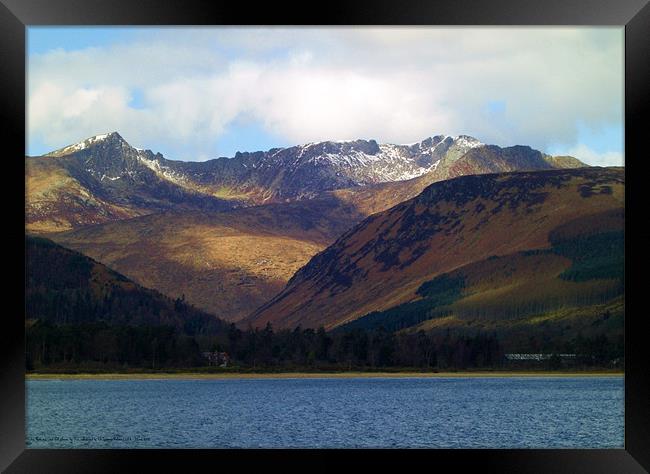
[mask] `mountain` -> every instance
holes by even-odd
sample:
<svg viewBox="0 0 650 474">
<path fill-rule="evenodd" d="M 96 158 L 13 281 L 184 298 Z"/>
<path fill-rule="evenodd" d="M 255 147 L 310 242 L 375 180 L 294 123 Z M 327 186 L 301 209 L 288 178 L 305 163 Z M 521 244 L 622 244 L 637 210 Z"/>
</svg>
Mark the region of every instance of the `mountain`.
<svg viewBox="0 0 650 474">
<path fill-rule="evenodd" d="M 289 278 L 313 256 L 369 215 L 383 211 L 417 195 L 430 183 L 463 173 L 547 169 L 554 167 L 546 155 L 527 147 L 502 148 L 484 145 L 470 137 L 436 136 L 412 145 L 378 145 L 375 141 L 325 142 L 255 153 L 239 153 L 232 159 L 223 158 L 197 163 L 166 160 L 161 155 L 131 147 L 118 133 L 97 136 L 41 157 L 27 158 L 26 228 L 29 232 L 46 235 L 62 245 L 84 253 L 141 284 L 176 298 L 183 295 L 195 306 L 230 321 L 240 321 L 283 289 Z"/>
<path fill-rule="evenodd" d="M 50 235 L 56 242 L 84 253 L 121 272 L 141 284 L 173 297 L 184 295 L 196 306 L 229 321 L 240 321 L 280 292 L 291 276 L 313 256 L 335 241 L 339 236 L 368 216 L 394 206 L 419 194 L 437 176 L 428 174 L 405 181 L 377 184 L 324 192 L 315 198 L 236 209 L 224 212 L 169 212 L 83 228 Z M 549 167 L 539 153 L 522 146 L 519 154 L 513 154 L 507 149 L 497 149 L 506 157 L 493 166 L 501 170 L 512 170 L 520 166 L 530 169 Z M 438 161 L 444 171 L 448 161 L 460 162 L 459 158 L 448 156 Z M 513 155 L 520 160 L 507 161 Z M 529 158 L 527 163 L 521 155 Z"/>
<path fill-rule="evenodd" d="M 340 200 L 354 205 L 359 213 L 367 216 L 387 209 L 416 196 L 432 183 L 466 175 L 471 175 L 508 172 L 577 168 L 587 166 L 575 158 L 567 156 L 552 156 L 542 153 L 527 146 L 500 147 L 492 145 L 479 145 L 472 141 L 473 145 L 463 154 L 458 148 L 442 155 L 427 173 L 412 179 L 396 182 L 388 182 L 367 186 L 336 190 L 332 193 Z M 451 137 L 447 137 L 442 143 L 452 141 Z"/>
<path fill-rule="evenodd" d="M 175 301 L 155 291 L 142 287 L 120 274 L 82 254 L 62 247 L 47 239 L 27 236 L 26 241 L 26 321 L 41 320 L 56 324 L 77 324 L 99 322 L 118 325 L 147 326 L 172 326 L 189 334 L 210 333 L 227 328 L 224 323 L 211 315 L 193 308 L 181 300 Z"/>
<path fill-rule="evenodd" d="M 416 197 L 371 216 L 344 234 L 333 244 L 315 256 L 291 278 L 284 290 L 246 319 L 246 323 L 262 326 L 270 322 L 276 327 L 336 327 L 364 317 L 391 320 L 390 309 L 401 318 L 406 311 L 407 326 L 422 323 L 424 312 L 439 318 L 438 309 L 464 323 L 471 311 L 481 315 L 482 302 L 476 291 L 464 294 L 465 288 L 492 287 L 492 319 L 497 319 L 498 305 L 517 300 L 522 306 L 508 311 L 516 315 L 534 309 L 544 312 L 589 303 L 601 303 L 620 294 L 621 286 L 619 277 L 595 277 L 587 271 L 609 263 L 599 261 L 598 256 L 581 254 L 574 247 L 608 249 L 620 247 L 618 237 L 622 231 L 624 200 L 624 170 L 620 168 L 582 168 L 463 176 L 432 184 Z M 550 306 L 542 306 L 543 302 L 558 295 L 566 295 Z M 560 277 L 586 271 L 587 277 Z M 522 270 L 508 268 L 523 259 Z M 607 268 L 621 269 L 618 261 Z M 476 155 L 470 162 L 479 162 Z M 513 277 L 520 270 L 520 278 Z"/>
<path fill-rule="evenodd" d="M 161 154 L 132 147 L 116 132 L 96 136 L 39 157 L 27 157 L 26 162 L 26 226 L 28 230 L 39 233 L 55 232 L 170 210 L 196 210 L 219 211 L 248 206 L 314 198 L 325 192 L 343 189 L 359 189 L 384 183 L 395 183 L 420 178 L 413 184 L 418 193 L 425 184 L 463 174 L 528 169 L 545 169 L 560 166 L 583 166 L 578 160 L 567 158 L 562 161 L 525 147 L 502 148 L 484 145 L 470 136 L 434 136 L 412 145 L 379 144 L 373 140 L 360 140 L 344 142 L 322 142 L 252 153 L 238 153 L 232 158 L 220 158 L 203 162 L 184 162 L 165 159 Z"/>
<path fill-rule="evenodd" d="M 227 191 L 230 195 L 249 196 L 256 204 L 314 197 L 325 191 L 405 180 L 422 175 L 433 170 L 440 159 L 446 156 L 461 156 L 469 150 L 482 145 L 478 140 L 465 136 L 454 137 L 436 136 L 412 145 L 379 144 L 374 140 L 360 140 L 340 142 L 327 141 L 252 153 L 236 153 L 234 158 L 221 158 L 200 163 L 178 162 L 157 158 L 153 166 L 168 174 L 177 176 L 204 189 Z"/>
<path fill-rule="evenodd" d="M 54 232 L 82 226 L 122 219 L 170 209 L 191 209 L 224 210 L 233 207 L 233 202 L 205 194 L 175 182 L 172 176 L 166 176 L 147 165 L 157 157 L 150 151 L 138 150 L 132 147 L 116 132 L 90 138 L 78 144 L 72 145 L 40 157 L 27 157 L 26 162 L 26 228 L 35 232 Z"/>
<path fill-rule="evenodd" d="M 52 239 L 63 245 L 88 255 L 147 287 L 154 288 L 174 298 L 183 296 L 197 307 L 230 321 L 238 321 L 259 307 L 282 289 L 291 276 L 315 254 L 331 243 L 342 233 L 364 217 L 357 214 L 354 207 L 338 201 L 331 195 L 315 199 L 245 208 L 224 212 L 191 211 L 158 213 L 127 220 L 96 225 L 52 235 Z"/>
</svg>

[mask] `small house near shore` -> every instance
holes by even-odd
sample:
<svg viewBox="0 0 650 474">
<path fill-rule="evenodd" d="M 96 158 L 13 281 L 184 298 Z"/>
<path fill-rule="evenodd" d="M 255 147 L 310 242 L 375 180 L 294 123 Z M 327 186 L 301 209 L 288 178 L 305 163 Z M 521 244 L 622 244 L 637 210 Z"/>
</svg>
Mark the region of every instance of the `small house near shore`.
<svg viewBox="0 0 650 474">
<path fill-rule="evenodd" d="M 211 351 L 207 351 L 202 353 L 202 355 L 208 362 L 210 366 L 214 366 L 227 367 L 229 363 L 229 355 L 225 352 Z"/>
</svg>

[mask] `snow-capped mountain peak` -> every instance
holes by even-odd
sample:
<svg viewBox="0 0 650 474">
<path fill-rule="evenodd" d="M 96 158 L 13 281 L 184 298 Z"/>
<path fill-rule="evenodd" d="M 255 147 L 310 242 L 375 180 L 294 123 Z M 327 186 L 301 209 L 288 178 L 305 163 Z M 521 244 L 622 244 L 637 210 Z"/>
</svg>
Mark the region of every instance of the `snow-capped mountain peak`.
<svg viewBox="0 0 650 474">
<path fill-rule="evenodd" d="M 481 141 L 466 135 L 435 135 L 411 145 L 380 143 L 373 139 L 365 139 L 311 142 L 299 145 L 256 152 L 237 152 L 233 158 L 220 158 L 201 163 L 166 160 L 162 155 L 132 147 L 116 131 L 95 136 L 53 152 L 48 156 L 78 155 L 83 160 L 86 171 L 103 182 L 114 181 L 124 178 L 128 180 L 139 180 L 152 173 L 162 180 L 193 189 L 220 189 L 234 186 L 246 189 L 271 187 L 281 199 L 308 197 L 325 190 L 368 185 L 413 179 L 436 170 L 442 158 L 455 160 L 471 149 L 482 145 Z"/>
<path fill-rule="evenodd" d="M 116 132 L 111 132 L 103 134 L 97 135 L 86 139 L 80 142 L 70 145 L 49 153 L 43 156 L 62 156 L 71 154 L 80 151 L 84 150 L 92 146 L 105 141 L 109 139 L 118 139 L 123 141 L 122 137 Z"/>
<path fill-rule="evenodd" d="M 453 147 L 454 155 L 461 154 L 470 149 L 482 145 L 481 141 L 466 135 L 457 136 L 437 135 L 411 145 L 389 144 L 379 144 L 374 140 L 346 140 L 311 142 L 287 148 L 277 149 L 267 152 L 260 152 L 259 159 L 250 166 L 254 169 L 278 169 L 282 167 L 283 172 L 296 172 L 300 169 L 314 168 L 315 173 L 323 177 L 331 173 L 337 177 L 347 177 L 352 185 L 363 185 L 411 179 L 422 175 L 434 169 L 441 158 Z M 239 154 L 234 158 L 251 157 L 253 154 Z"/>
<path fill-rule="evenodd" d="M 327 168 L 336 176 L 347 176 L 350 180 L 350 184 L 361 185 L 410 179 L 420 176 L 432 170 L 435 164 L 452 149 L 454 155 L 460 155 L 472 148 L 484 145 L 478 139 L 465 135 L 434 135 L 418 143 L 407 145 L 386 143 L 381 145 L 372 139 L 345 140 L 312 142 L 285 148 L 276 148 L 265 152 L 245 153 L 237 153 L 233 159 L 221 158 L 216 161 L 232 160 L 229 169 L 238 162 L 242 169 L 281 170 L 290 172 L 306 168 L 316 168 L 321 177 Z M 127 154 L 158 174 L 175 181 L 182 179 L 182 169 L 186 167 L 179 162 L 166 160 L 159 154 L 155 155 L 148 150 L 133 148 L 115 131 L 94 136 L 50 153 L 45 156 L 64 156 L 84 151 L 101 144 L 106 144 L 122 149 L 128 149 Z"/>
<path fill-rule="evenodd" d="M 456 145 L 467 148 L 474 148 L 485 145 L 475 138 L 470 136 L 464 135 L 459 135 L 452 138 Z"/>
<path fill-rule="evenodd" d="M 161 210 L 174 208 L 180 203 L 191 208 L 222 210 L 236 207 L 308 199 L 330 191 L 422 178 L 410 183 L 404 183 L 404 189 L 419 189 L 426 184 L 463 175 L 479 173 L 576 167 L 583 166 L 578 160 L 561 157 L 550 157 L 528 147 L 481 146 L 482 142 L 466 135 L 435 135 L 410 145 L 383 143 L 371 140 L 326 141 L 254 152 L 238 152 L 231 158 L 224 157 L 201 162 L 170 160 L 148 149 L 142 150 L 132 147 L 115 131 L 94 136 L 41 157 L 29 157 L 28 163 L 35 165 L 44 176 L 52 166 L 59 166 L 82 191 L 79 198 L 83 202 L 98 202 L 108 200 L 119 207 L 134 206 L 134 212 L 138 213 L 145 209 Z M 103 208 L 100 214 L 90 213 L 91 219 L 78 215 L 79 222 L 101 222 L 112 212 Z M 43 207 L 38 203 L 32 207 L 34 217 L 41 214 Z M 68 206 L 67 198 L 61 198 L 60 207 Z M 57 175 L 53 175 L 53 184 L 60 186 Z"/>
</svg>

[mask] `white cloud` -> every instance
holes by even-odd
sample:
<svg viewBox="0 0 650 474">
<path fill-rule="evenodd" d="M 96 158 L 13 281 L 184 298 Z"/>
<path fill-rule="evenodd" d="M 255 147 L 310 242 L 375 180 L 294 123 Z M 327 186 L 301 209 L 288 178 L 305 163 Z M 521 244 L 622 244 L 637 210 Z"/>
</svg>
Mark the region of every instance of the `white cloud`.
<svg viewBox="0 0 650 474">
<path fill-rule="evenodd" d="M 591 149 L 587 146 L 583 144 L 580 144 L 568 150 L 566 154 L 577 158 L 587 164 L 594 166 L 624 166 L 624 158 L 623 153 L 614 151 L 601 152 L 597 152 Z"/>
<path fill-rule="evenodd" d="M 504 145 L 527 144 L 543 150 L 551 143 L 578 147 L 578 122 L 594 126 L 622 123 L 623 80 L 622 29 L 586 28 L 519 29 L 509 28 L 319 28 L 265 28 L 165 29 L 146 32 L 132 43 L 73 51 L 58 50 L 28 58 L 28 133 L 31 141 L 37 139 L 53 148 L 105 131 L 118 130 L 136 146 L 158 149 L 173 158 L 195 159 L 214 156 L 215 144 L 231 123 L 243 118 L 261 123 L 267 131 L 292 143 L 331 139 L 369 138 L 398 143 L 412 142 L 436 133 L 471 134 L 486 142 Z M 489 101 L 503 101 L 504 109 L 496 114 L 486 108 Z M 144 104 L 136 108 L 130 103 L 135 92 L 140 90 Z"/>
</svg>

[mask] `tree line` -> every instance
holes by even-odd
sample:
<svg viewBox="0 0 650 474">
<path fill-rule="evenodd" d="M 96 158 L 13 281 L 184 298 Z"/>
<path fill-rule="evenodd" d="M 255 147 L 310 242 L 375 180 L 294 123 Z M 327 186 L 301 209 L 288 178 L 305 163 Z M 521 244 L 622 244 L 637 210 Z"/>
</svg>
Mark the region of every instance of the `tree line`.
<svg viewBox="0 0 650 474">
<path fill-rule="evenodd" d="M 257 370 L 362 370 L 410 368 L 424 370 L 444 370 L 500 368 L 505 366 L 504 349 L 495 333 L 479 333 L 474 335 L 432 334 L 421 331 L 413 333 L 393 333 L 382 328 L 370 330 L 358 329 L 347 331 L 328 332 L 323 329 L 283 329 L 275 332 L 270 324 L 263 328 L 240 329 L 233 324 L 212 335 L 203 334 L 191 336 L 174 326 L 140 326 L 112 325 L 105 322 L 74 324 L 58 324 L 40 320 L 27 326 L 27 369 L 92 367 L 111 369 L 133 368 L 160 369 L 203 367 L 209 365 L 202 352 L 211 351 L 226 352 L 230 359 L 230 367 Z M 623 357 L 622 340 L 611 340 L 603 335 L 592 338 L 577 337 L 561 351 L 577 351 L 580 356 L 579 364 L 589 366 L 606 366 L 612 361 Z M 555 368 L 557 361 L 551 360 L 546 368 Z"/>
</svg>

